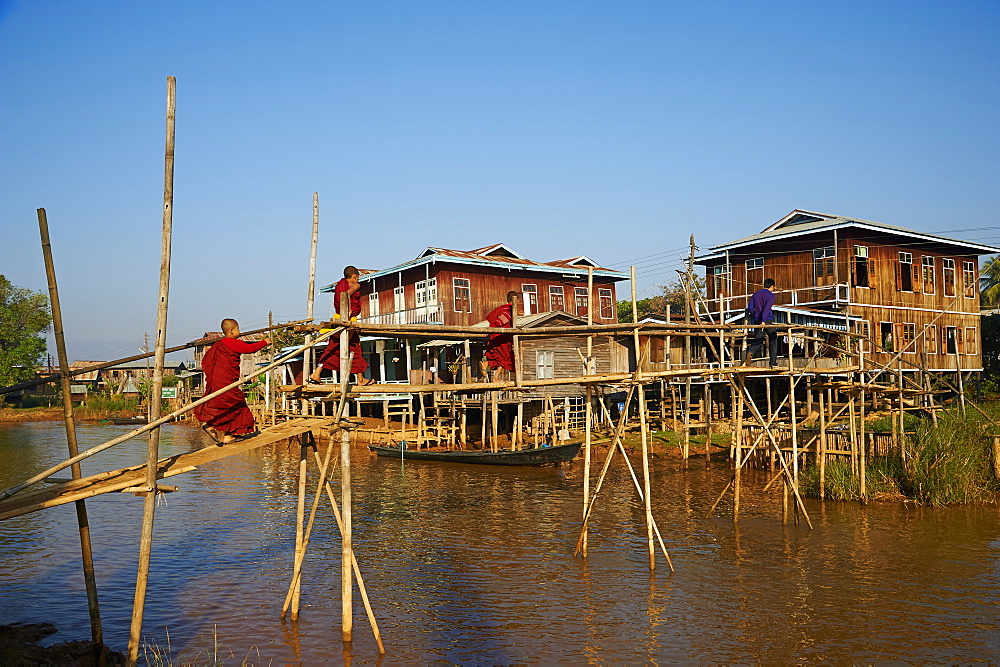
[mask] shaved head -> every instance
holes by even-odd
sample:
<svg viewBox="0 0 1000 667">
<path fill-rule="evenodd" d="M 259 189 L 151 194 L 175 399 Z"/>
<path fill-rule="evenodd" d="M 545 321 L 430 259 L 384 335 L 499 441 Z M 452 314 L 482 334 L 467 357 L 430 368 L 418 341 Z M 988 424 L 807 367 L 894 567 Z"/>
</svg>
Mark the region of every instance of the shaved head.
<svg viewBox="0 0 1000 667">
<path fill-rule="evenodd" d="M 344 268 L 344 278 L 348 278 L 359 275 L 359 270 L 355 267 L 353 265 L 349 265 Z"/>
<path fill-rule="evenodd" d="M 238 323 L 235 319 L 227 318 L 221 321 L 221 329 L 223 333 L 228 334 L 238 328 Z"/>
</svg>

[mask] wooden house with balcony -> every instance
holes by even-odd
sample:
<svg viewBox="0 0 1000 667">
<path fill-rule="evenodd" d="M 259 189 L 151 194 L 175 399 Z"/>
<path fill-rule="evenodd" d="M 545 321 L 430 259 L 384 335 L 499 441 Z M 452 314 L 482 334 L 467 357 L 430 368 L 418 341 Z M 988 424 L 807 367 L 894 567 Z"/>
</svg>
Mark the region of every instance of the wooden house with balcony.
<svg viewBox="0 0 1000 667">
<path fill-rule="evenodd" d="M 549 311 L 563 311 L 585 319 L 591 306 L 588 291 L 588 271 L 593 271 L 594 290 L 593 319 L 595 323 L 617 323 L 615 283 L 629 278 L 627 274 L 602 267 L 586 256 L 548 262 L 533 261 L 501 243 L 468 251 L 428 247 L 413 260 L 381 270 L 363 270 L 359 280 L 362 286 L 362 320 L 376 323 L 470 325 L 483 321 L 491 310 L 506 302 L 506 294 L 511 291 L 522 293 L 521 315 L 532 315 Z M 336 283 L 320 288 L 324 292 L 333 293 Z"/>
<path fill-rule="evenodd" d="M 978 266 L 980 255 L 1000 252 L 998 248 L 855 218 L 796 210 L 759 233 L 713 247 L 710 253 L 695 259 L 706 271 L 707 294 L 702 313 L 716 321 L 734 322 L 743 318 L 749 298 L 768 277 L 776 281 L 775 321 L 862 334 L 867 371 L 890 362 L 900 350 L 904 368 L 920 366 L 931 371 L 975 371 L 982 370 Z M 782 354 L 787 355 L 787 341 L 782 341 Z"/>
</svg>

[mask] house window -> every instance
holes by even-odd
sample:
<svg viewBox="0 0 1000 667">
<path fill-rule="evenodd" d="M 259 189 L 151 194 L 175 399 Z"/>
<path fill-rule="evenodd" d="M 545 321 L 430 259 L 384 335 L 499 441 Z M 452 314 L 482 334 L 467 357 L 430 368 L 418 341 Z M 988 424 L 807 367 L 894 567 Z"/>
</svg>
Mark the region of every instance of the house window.
<svg viewBox="0 0 1000 667">
<path fill-rule="evenodd" d="M 586 317 L 588 313 L 589 303 L 589 297 L 587 288 L 581 288 L 577 287 L 575 290 L 575 297 L 576 315 L 582 317 Z"/>
<path fill-rule="evenodd" d="M 428 280 L 418 281 L 415 286 L 416 302 L 417 307 L 432 306 L 436 306 L 438 302 L 437 295 L 437 289 L 436 278 L 429 278 Z"/>
<path fill-rule="evenodd" d="M 472 312 L 471 303 L 471 288 L 469 279 L 459 278 L 453 278 L 454 311 L 467 313 Z"/>
<path fill-rule="evenodd" d="M 554 377 L 554 351 L 540 351 L 536 351 L 536 375 L 537 379 L 549 379 Z"/>
<path fill-rule="evenodd" d="M 854 246 L 853 277 L 853 285 L 860 287 L 870 287 L 869 280 L 869 248 L 866 246 Z"/>
<path fill-rule="evenodd" d="M 649 350 L 649 361 L 652 363 L 666 363 L 665 344 L 665 339 L 661 337 L 652 336 L 648 338 Z"/>
<path fill-rule="evenodd" d="M 922 266 L 921 279 L 922 285 L 921 290 L 926 294 L 935 294 L 935 258 L 931 256 L 922 256 Z"/>
<path fill-rule="evenodd" d="M 374 292 L 368 296 L 368 309 L 370 317 L 374 317 L 380 315 L 380 311 L 379 296 L 378 292 Z"/>
<path fill-rule="evenodd" d="M 975 264 L 970 261 L 963 261 L 963 293 L 966 298 L 975 298 L 978 296 L 976 288 L 976 277 Z"/>
<path fill-rule="evenodd" d="M 856 323 L 856 333 L 861 337 L 858 341 L 858 350 L 867 353 L 871 351 L 871 332 L 870 323 L 867 321 L 860 321 Z"/>
<path fill-rule="evenodd" d="M 937 330 L 937 325 L 929 325 L 924 333 L 924 348 L 927 354 L 937 354 L 938 349 Z"/>
<path fill-rule="evenodd" d="M 550 310 L 556 310 L 565 311 L 565 306 L 564 291 L 562 286 L 549 286 L 549 292 Z"/>
<path fill-rule="evenodd" d="M 944 343 L 945 353 L 949 355 L 954 355 L 958 353 L 957 327 L 949 326 L 944 328 Z"/>
<path fill-rule="evenodd" d="M 897 325 L 899 334 L 898 338 L 900 346 L 899 351 L 906 353 L 913 354 L 915 351 L 913 344 L 915 339 L 915 323 L 898 323 Z"/>
<path fill-rule="evenodd" d="M 880 322 L 880 333 L 879 343 L 883 351 L 888 352 L 894 352 L 893 337 L 893 323 L 889 322 Z"/>
<path fill-rule="evenodd" d="M 521 289 L 523 300 L 523 314 L 528 315 L 536 314 L 539 312 L 538 307 L 538 303 L 537 286 L 532 284 L 522 284 Z"/>
<path fill-rule="evenodd" d="M 404 286 L 399 286 L 394 289 L 394 308 L 395 314 L 394 319 L 394 323 L 399 324 L 405 323 L 405 297 Z"/>
<path fill-rule="evenodd" d="M 978 339 L 976 327 L 966 327 L 964 339 L 965 343 L 965 355 L 977 355 L 977 343 Z"/>
<path fill-rule="evenodd" d="M 965 343 L 963 333 L 963 329 L 959 327 L 956 329 L 957 347 L 957 354 L 961 355 L 965 353 Z"/>
<path fill-rule="evenodd" d="M 956 276 L 955 263 L 954 259 L 942 258 L 943 272 L 943 290 L 944 296 L 955 296 L 955 280 Z"/>
<path fill-rule="evenodd" d="M 730 265 L 724 264 L 712 267 L 712 273 L 714 297 L 723 296 L 730 293 L 729 285 L 731 273 L 731 269 Z"/>
<path fill-rule="evenodd" d="M 746 259 L 746 270 L 749 271 L 757 269 L 763 269 L 764 263 L 764 258 Z"/>
<path fill-rule="evenodd" d="M 913 292 L 912 268 L 912 254 L 907 252 L 898 252 L 898 260 L 896 264 L 896 275 L 897 291 Z"/>
<path fill-rule="evenodd" d="M 598 291 L 599 301 L 600 317 L 603 319 L 612 320 L 616 318 L 613 295 L 612 294 L 612 290 L 607 288 L 600 288 Z"/>
<path fill-rule="evenodd" d="M 834 280 L 835 266 L 835 248 L 831 246 L 815 249 L 813 252 L 813 261 L 815 284 L 818 286 L 832 284 Z"/>
</svg>

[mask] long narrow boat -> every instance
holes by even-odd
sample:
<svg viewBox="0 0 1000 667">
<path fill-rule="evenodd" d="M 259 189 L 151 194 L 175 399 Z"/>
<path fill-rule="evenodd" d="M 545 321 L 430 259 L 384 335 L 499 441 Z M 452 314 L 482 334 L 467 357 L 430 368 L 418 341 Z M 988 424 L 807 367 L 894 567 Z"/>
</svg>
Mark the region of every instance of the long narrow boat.
<svg viewBox="0 0 1000 667">
<path fill-rule="evenodd" d="M 474 464 L 524 466 L 536 466 L 560 463 L 574 459 L 581 449 L 582 443 L 573 443 L 557 446 L 518 450 L 501 450 L 497 452 L 483 451 L 435 451 L 408 449 L 402 449 L 395 447 L 369 446 L 371 451 L 382 457 L 410 460 L 427 460 Z"/>
</svg>

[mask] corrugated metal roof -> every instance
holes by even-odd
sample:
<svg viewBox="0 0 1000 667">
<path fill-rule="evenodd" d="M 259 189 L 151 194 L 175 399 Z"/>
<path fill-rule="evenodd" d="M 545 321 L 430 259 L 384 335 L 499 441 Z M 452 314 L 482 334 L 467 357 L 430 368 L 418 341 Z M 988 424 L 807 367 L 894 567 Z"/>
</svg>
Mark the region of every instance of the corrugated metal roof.
<svg viewBox="0 0 1000 667">
<path fill-rule="evenodd" d="M 695 260 L 701 262 L 717 258 L 717 253 L 745 246 L 751 246 L 761 242 L 770 241 L 804 235 L 812 233 L 850 227 L 873 230 L 955 246 L 985 254 L 1000 253 L 1000 248 L 921 232 L 873 221 L 801 210 L 797 209 L 761 232 L 734 241 L 711 247 L 712 254 L 699 257 Z"/>
</svg>

